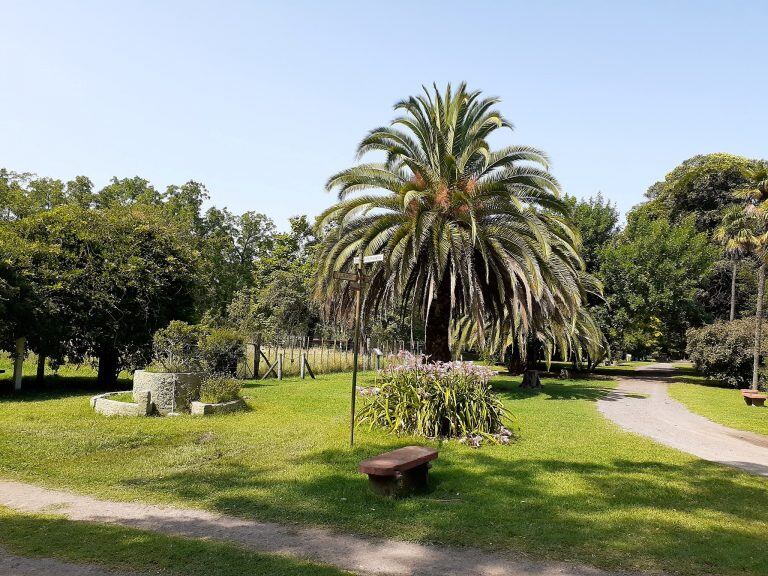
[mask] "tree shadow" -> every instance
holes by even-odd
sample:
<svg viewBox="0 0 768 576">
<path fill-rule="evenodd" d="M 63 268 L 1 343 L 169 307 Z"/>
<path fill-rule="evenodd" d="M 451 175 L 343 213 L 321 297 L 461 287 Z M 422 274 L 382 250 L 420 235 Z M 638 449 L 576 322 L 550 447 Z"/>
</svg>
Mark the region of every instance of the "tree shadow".
<svg viewBox="0 0 768 576">
<path fill-rule="evenodd" d="M 543 396 L 550 400 L 581 400 L 596 401 L 602 399 L 612 392 L 613 388 L 604 386 L 587 384 L 582 380 L 577 382 L 569 380 L 546 380 L 540 388 L 521 388 L 519 381 L 512 377 L 508 378 L 501 377 L 492 382 L 493 389 L 501 394 L 503 398 L 514 400 Z"/>
<path fill-rule="evenodd" d="M 132 381 L 130 377 L 121 377 L 115 386 L 106 387 L 98 383 L 96 377 L 67 375 L 47 375 L 43 384 L 39 384 L 33 376 L 25 376 L 22 381 L 22 387 L 21 391 L 15 391 L 12 380 L 8 379 L 0 380 L 0 402 L 17 401 L 30 401 L 49 400 L 82 395 L 87 393 L 91 394 L 132 389 Z"/>
<path fill-rule="evenodd" d="M 468 544 L 494 550 L 510 548 L 554 558 L 588 558 L 600 565 L 644 569 L 756 573 L 768 560 L 761 527 L 768 523 L 768 510 L 756 504 L 764 499 L 764 488 L 740 472 L 699 460 L 679 465 L 659 462 L 649 458 L 571 461 L 567 459 L 498 457 L 499 450 L 513 450 L 509 446 L 470 451 L 453 446 L 443 449 L 430 474 L 432 488 L 429 495 L 398 500 L 379 497 L 370 492 L 365 476 L 356 472 L 358 462 L 393 445 L 366 444 L 352 449 L 326 449 L 291 458 L 290 465 L 308 474 L 277 478 L 265 467 L 220 463 L 215 470 L 191 470 L 155 478 L 125 480 L 124 484 L 146 491 L 200 502 L 218 512 L 262 520 L 330 526 L 354 532 L 439 543 Z M 568 482 L 550 483 L 559 478 L 569 478 Z"/>
<path fill-rule="evenodd" d="M 314 566 L 297 559 L 250 552 L 239 547 L 202 539 L 187 539 L 159 534 L 149 531 L 101 523 L 73 521 L 58 517 L 21 515 L 5 515 L 0 512 L 0 545 L 18 556 L 40 556 L 61 558 L 68 562 L 85 563 L 130 570 L 130 574 L 138 574 L 137 570 L 147 574 L 177 574 L 181 568 L 185 575 L 194 576 L 240 576 L 245 573 L 274 574 L 303 574 L 315 576 L 341 576 L 342 572 L 330 567 Z M 59 566 L 49 563 L 34 574 L 58 574 Z M 83 566 L 83 574 L 92 574 L 89 566 Z M 66 569 L 68 575 L 78 568 Z"/>
</svg>

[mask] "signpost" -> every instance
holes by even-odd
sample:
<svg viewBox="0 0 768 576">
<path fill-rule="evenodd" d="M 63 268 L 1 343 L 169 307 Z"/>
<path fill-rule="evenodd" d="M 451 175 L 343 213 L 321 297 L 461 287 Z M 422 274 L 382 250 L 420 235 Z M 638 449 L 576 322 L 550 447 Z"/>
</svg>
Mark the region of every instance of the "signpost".
<svg viewBox="0 0 768 576">
<path fill-rule="evenodd" d="M 350 447 L 354 446 L 357 377 L 360 335 L 361 327 L 362 292 L 364 288 L 367 279 L 363 271 L 363 265 L 370 264 L 384 261 L 384 254 L 379 254 L 364 256 L 361 253 L 357 263 L 357 273 L 337 272 L 333 273 L 334 279 L 348 281 L 351 289 L 355 291 L 355 316 L 353 342 L 353 367 L 351 395 L 350 434 Z"/>
</svg>

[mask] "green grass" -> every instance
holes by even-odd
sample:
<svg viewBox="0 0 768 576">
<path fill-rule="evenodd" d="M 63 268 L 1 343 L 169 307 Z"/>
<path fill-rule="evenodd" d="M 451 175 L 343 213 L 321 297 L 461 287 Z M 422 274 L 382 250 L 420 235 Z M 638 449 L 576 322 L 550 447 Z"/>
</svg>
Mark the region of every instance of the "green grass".
<svg viewBox="0 0 768 576">
<path fill-rule="evenodd" d="M 710 382 L 704 377 L 695 373 L 691 367 L 681 365 L 678 369 L 678 374 L 672 377 L 677 381 L 669 386 L 669 394 L 676 400 L 682 403 L 690 410 L 720 424 L 737 429 L 768 435 L 768 408 L 762 408 L 747 406 L 743 400 L 740 391 L 736 389 L 722 386 L 715 382 Z"/>
<path fill-rule="evenodd" d="M 438 444 L 420 439 L 391 437 L 379 431 L 359 430 L 355 449 L 348 449 L 349 375 L 333 375 L 311 380 L 247 382 L 242 393 L 253 410 L 229 416 L 127 419 L 103 417 L 89 410 L 89 393 L 66 387 L 66 377 L 48 391 L 0 399 L 0 476 L 56 487 L 66 487 L 104 497 L 178 504 L 259 519 L 333 527 L 356 533 L 524 552 L 545 559 L 571 559 L 603 567 L 699 574 L 763 574 L 768 560 L 768 508 L 755 503 L 764 499 L 766 480 L 691 457 L 621 430 L 600 415 L 594 403 L 615 385 L 609 378 L 569 381 L 546 379 L 542 393 L 518 389 L 519 378 L 497 377 L 494 385 L 515 417 L 516 442 L 509 446 L 487 446 L 477 451 L 454 442 L 443 444 L 431 475 L 434 491 L 425 497 L 391 501 L 372 496 L 355 465 L 367 456 L 410 443 Z"/>
<path fill-rule="evenodd" d="M 0 547 L 18 556 L 56 558 L 67 562 L 102 565 L 106 568 L 118 569 L 145 570 L 151 574 L 197 576 L 257 576 L 341 576 L 347 572 L 275 555 L 253 553 L 234 546 L 208 541 L 170 537 L 149 532 L 103 524 L 70 521 L 54 516 L 20 514 L 0 506 Z"/>
<path fill-rule="evenodd" d="M 133 403 L 134 401 L 133 394 L 130 392 L 122 392 L 124 393 L 117 394 L 109 397 L 110 401 L 111 400 L 122 402 Z"/>
</svg>

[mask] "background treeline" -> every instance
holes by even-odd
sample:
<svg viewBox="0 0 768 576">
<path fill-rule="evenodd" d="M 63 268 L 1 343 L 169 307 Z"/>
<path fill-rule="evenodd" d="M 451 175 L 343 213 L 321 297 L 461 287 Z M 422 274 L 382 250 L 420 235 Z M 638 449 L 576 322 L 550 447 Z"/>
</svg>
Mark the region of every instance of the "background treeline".
<svg viewBox="0 0 768 576">
<path fill-rule="evenodd" d="M 272 220 L 256 211 L 237 215 L 216 207 L 201 209 L 208 196 L 205 186 L 192 181 L 160 191 L 143 178 L 114 179 L 101 190 L 95 190 L 90 180 L 82 175 L 69 182 L 0 170 L 0 341 L 4 350 L 13 351 L 18 338 L 25 337 L 27 349 L 38 354 L 41 374 L 46 362 L 54 366 L 66 362 L 98 361 L 101 382 L 113 381 L 119 369 L 140 366 L 149 360 L 152 334 L 173 319 L 235 326 L 245 333 L 311 332 L 320 320 L 310 300 L 311 254 L 314 238 L 309 221 L 302 216 L 291 219 L 289 232 L 278 232 Z"/>
<path fill-rule="evenodd" d="M 281 233 L 267 215 L 256 212 L 233 214 L 225 208 L 202 208 L 209 195 L 203 185 L 192 181 L 158 190 L 142 177 L 115 179 L 98 191 L 84 175 L 67 182 L 0 170 L 0 347 L 10 352 L 23 336 L 27 349 L 39 354 L 41 375 L 46 363 L 98 361 L 100 381 L 113 382 L 119 369 L 138 367 L 149 361 L 153 333 L 175 319 L 236 328 L 247 340 L 260 332 L 266 339 L 284 334 L 332 338 L 343 327 L 324 325 L 312 297 L 316 238 L 312 223 L 304 215 L 290 219 L 290 230 Z M 609 343 L 611 356 L 683 355 L 687 329 L 729 318 L 734 274 L 736 317 L 753 315 L 756 297 L 755 261 L 727 253 L 714 237 L 728 208 L 737 202 L 732 192 L 743 185 L 743 168 L 753 161 L 723 153 L 690 158 L 648 189 L 647 200 L 630 211 L 622 228 L 616 206 L 601 195 L 585 200 L 569 199 L 575 224 L 581 232 L 586 270 L 603 281 L 604 299 L 593 298 L 590 307 Z M 406 341 L 423 338 L 423 323 L 411 309 L 386 310 L 367 326 L 369 335 Z"/>
<path fill-rule="evenodd" d="M 573 201 L 575 222 L 582 232 L 587 269 L 597 275 L 604 285 L 605 301 L 593 303 L 592 309 L 610 345 L 612 355 L 619 357 L 629 353 L 638 358 L 653 354 L 680 358 L 686 351 L 686 333 L 688 329 L 721 320 L 730 320 L 733 276 L 735 317 L 754 316 L 757 289 L 756 270 L 758 265 L 753 256 L 732 254 L 715 237 L 728 211 L 744 204 L 733 193 L 747 185 L 744 172 L 757 161 L 726 154 L 698 155 L 685 161 L 648 189 L 645 201 L 628 212 L 623 229 L 618 227 L 619 219 L 615 206 L 601 196 L 580 202 Z"/>
</svg>

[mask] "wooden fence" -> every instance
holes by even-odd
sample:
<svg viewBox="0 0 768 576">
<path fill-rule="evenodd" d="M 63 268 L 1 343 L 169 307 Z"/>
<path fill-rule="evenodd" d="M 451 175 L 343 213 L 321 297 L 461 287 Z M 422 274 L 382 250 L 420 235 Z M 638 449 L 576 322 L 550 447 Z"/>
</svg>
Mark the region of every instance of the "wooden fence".
<svg viewBox="0 0 768 576">
<path fill-rule="evenodd" d="M 246 353 L 244 362 L 240 366 L 238 376 L 245 379 L 256 379 L 294 377 L 313 377 L 317 374 L 351 371 L 353 367 L 353 343 L 351 339 L 311 339 L 307 337 L 286 336 L 272 339 L 263 339 L 256 337 L 255 341 L 246 344 Z M 405 349 L 419 354 L 423 349 L 423 344 L 404 341 L 373 342 L 367 337 L 361 344 L 358 362 L 358 371 L 376 370 L 384 367 L 391 356 Z"/>
</svg>

